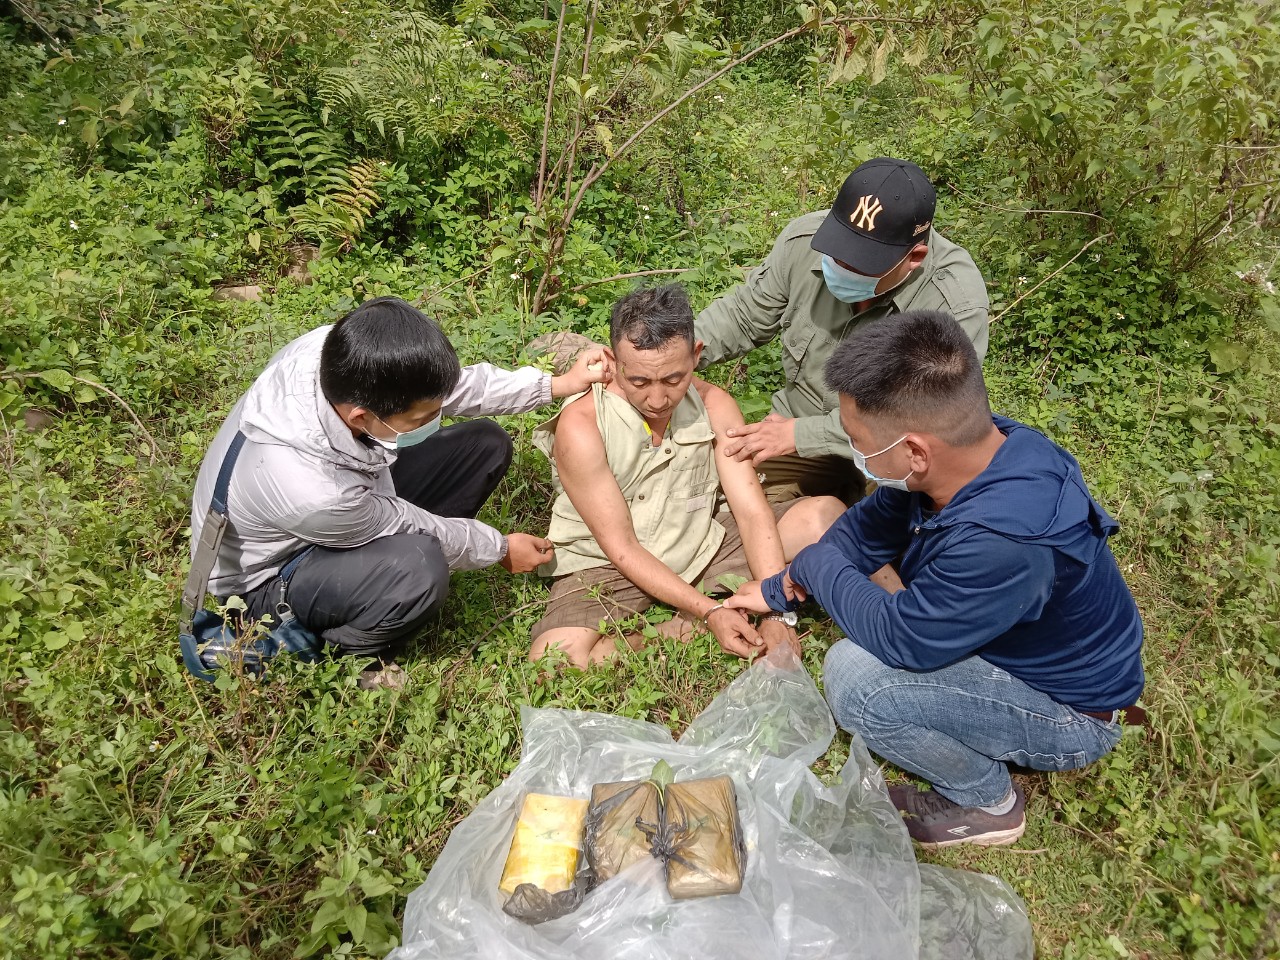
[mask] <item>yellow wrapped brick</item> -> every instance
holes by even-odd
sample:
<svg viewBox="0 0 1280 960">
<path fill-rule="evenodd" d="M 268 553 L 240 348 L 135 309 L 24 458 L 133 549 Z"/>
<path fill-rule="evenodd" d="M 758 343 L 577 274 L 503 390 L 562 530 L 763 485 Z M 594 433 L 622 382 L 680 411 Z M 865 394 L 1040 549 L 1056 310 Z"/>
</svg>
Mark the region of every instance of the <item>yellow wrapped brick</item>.
<svg viewBox="0 0 1280 960">
<path fill-rule="evenodd" d="M 556 894 L 569 889 L 573 882 L 581 849 L 588 801 L 571 798 L 532 794 L 526 796 L 516 827 L 500 884 L 500 890 L 509 896 L 520 884 L 530 883 L 549 894 Z"/>
</svg>

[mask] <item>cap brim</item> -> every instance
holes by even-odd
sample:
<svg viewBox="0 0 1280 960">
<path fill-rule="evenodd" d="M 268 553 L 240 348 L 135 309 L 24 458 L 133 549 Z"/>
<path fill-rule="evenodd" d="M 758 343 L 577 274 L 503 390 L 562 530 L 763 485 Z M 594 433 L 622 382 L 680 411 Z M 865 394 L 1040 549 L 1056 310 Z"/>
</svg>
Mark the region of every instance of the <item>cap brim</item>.
<svg viewBox="0 0 1280 960">
<path fill-rule="evenodd" d="M 840 218 L 829 213 L 811 239 L 811 247 L 817 252 L 828 255 L 867 276 L 881 276 L 903 259 L 914 244 L 886 244 L 857 233 L 842 222 Z"/>
</svg>

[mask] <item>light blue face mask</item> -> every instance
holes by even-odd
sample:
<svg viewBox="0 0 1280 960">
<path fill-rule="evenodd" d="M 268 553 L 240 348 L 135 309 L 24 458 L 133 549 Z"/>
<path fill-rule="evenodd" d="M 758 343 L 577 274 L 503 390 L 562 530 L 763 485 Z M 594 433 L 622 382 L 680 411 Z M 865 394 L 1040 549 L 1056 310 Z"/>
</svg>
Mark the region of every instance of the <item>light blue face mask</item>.
<svg viewBox="0 0 1280 960">
<path fill-rule="evenodd" d="M 826 285 L 831 294 L 842 302 L 851 304 L 866 301 L 875 296 L 880 277 L 869 277 L 847 270 L 836 263 L 829 255 L 823 254 L 821 258 L 821 266 Z"/>
<path fill-rule="evenodd" d="M 905 440 L 906 434 L 896 441 L 878 452 L 868 455 L 864 455 L 855 448 L 850 438 L 849 442 L 856 468 L 880 487 L 908 492 L 907 482 L 914 473 L 914 469 L 905 477 L 899 480 L 881 478 L 873 474 L 867 467 L 867 461 L 886 452 Z"/>
<path fill-rule="evenodd" d="M 381 423 L 396 434 L 395 439 L 384 439 L 367 434 L 372 440 L 387 449 L 392 450 L 413 446 L 426 440 L 440 429 L 442 414 L 438 413 L 433 419 L 410 431 L 402 432 L 396 430 L 375 414 L 370 413 Z"/>
</svg>

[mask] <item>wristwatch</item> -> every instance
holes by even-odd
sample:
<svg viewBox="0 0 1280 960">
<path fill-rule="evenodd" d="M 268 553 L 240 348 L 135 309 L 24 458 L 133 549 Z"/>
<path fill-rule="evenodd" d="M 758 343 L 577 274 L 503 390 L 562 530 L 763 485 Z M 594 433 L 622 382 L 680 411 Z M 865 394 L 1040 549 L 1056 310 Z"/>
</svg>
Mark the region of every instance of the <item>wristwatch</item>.
<svg viewBox="0 0 1280 960">
<path fill-rule="evenodd" d="M 772 613 L 764 616 L 761 620 L 768 620 L 779 621 L 790 627 L 794 628 L 798 622 L 798 616 L 793 610 L 781 613 Z"/>
</svg>

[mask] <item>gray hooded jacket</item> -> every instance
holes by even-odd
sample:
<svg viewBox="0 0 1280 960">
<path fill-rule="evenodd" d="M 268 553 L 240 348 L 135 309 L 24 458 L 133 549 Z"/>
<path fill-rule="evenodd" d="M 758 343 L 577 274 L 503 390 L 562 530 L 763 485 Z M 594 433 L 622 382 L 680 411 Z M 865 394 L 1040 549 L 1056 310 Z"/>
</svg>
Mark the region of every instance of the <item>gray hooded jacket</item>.
<svg viewBox="0 0 1280 960">
<path fill-rule="evenodd" d="M 197 543 L 223 457 L 238 429 L 247 435 L 229 485 L 227 527 L 210 583 L 210 592 L 219 597 L 242 594 L 269 580 L 293 554 L 311 544 L 337 548 L 356 547 L 395 533 L 428 533 L 437 537 L 450 569 L 476 569 L 492 565 L 506 554 L 506 539 L 499 531 L 476 520 L 439 517 L 395 496 L 390 470 L 396 453 L 359 441 L 322 394 L 319 382 L 320 355 L 329 325 L 307 333 L 279 351 L 235 407 L 219 431 L 202 464 L 193 497 L 192 544 Z M 461 379 L 442 407 L 445 417 L 523 413 L 552 401 L 550 375 L 529 367 L 508 371 L 484 363 L 463 367 Z"/>
</svg>

